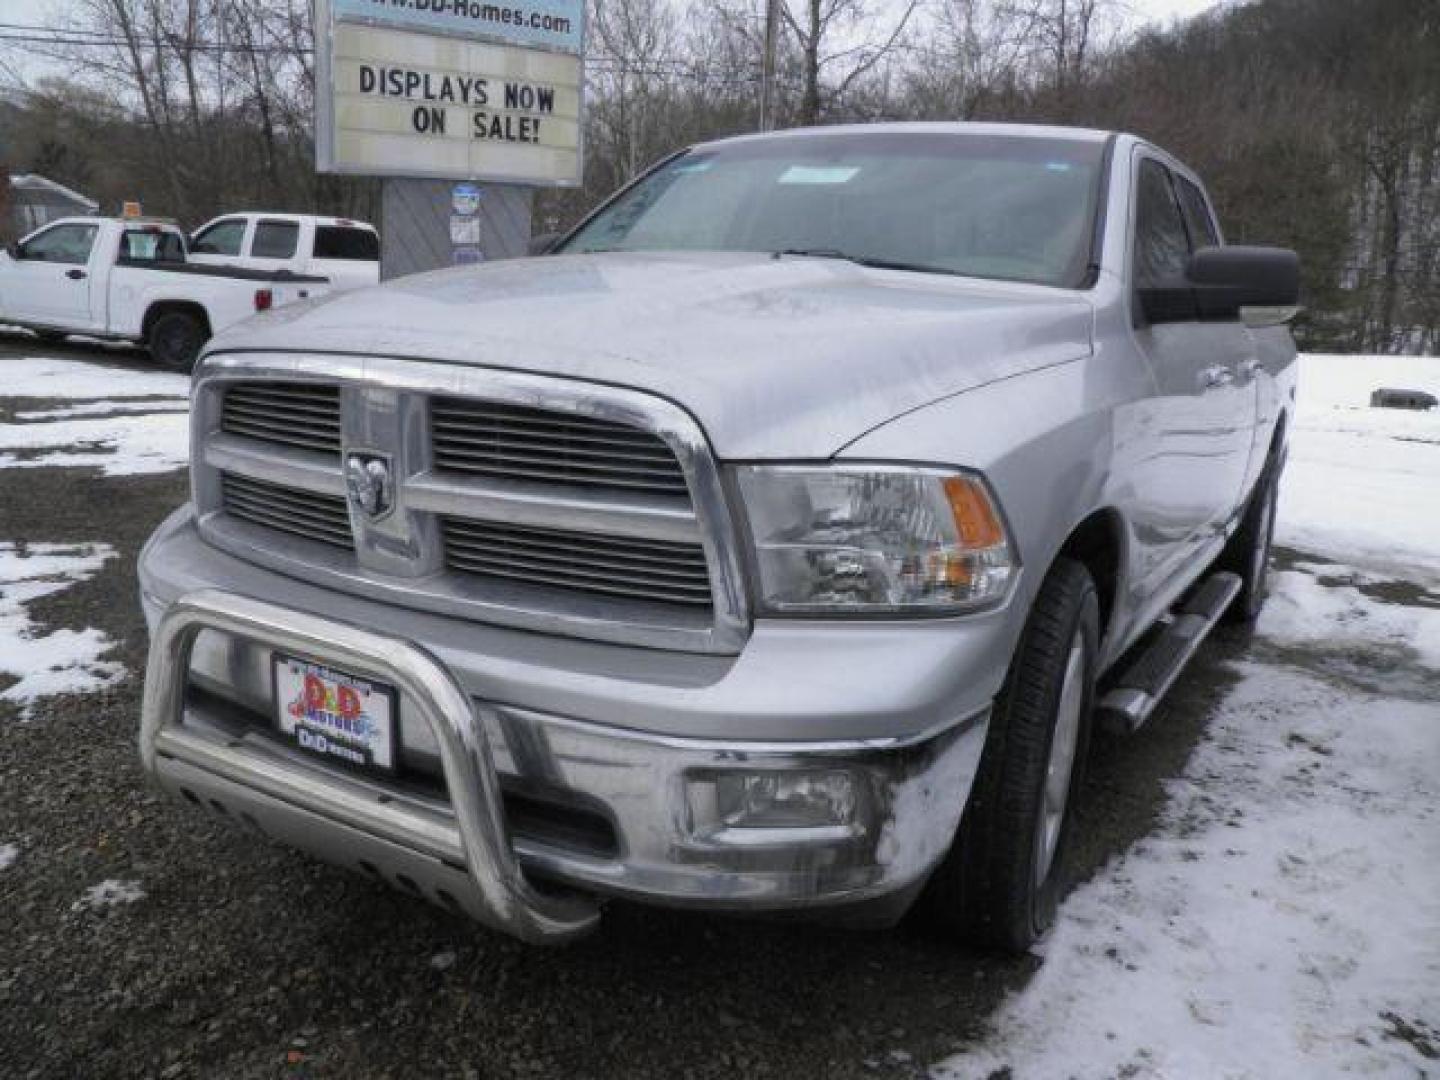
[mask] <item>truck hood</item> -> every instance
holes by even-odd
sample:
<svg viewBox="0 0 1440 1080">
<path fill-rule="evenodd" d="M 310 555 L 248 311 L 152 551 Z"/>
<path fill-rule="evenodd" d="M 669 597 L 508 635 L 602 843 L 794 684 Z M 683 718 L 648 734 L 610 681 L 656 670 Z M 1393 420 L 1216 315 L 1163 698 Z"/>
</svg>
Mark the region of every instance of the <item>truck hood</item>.
<svg viewBox="0 0 1440 1080">
<path fill-rule="evenodd" d="M 866 268 L 840 260 L 739 253 L 611 253 L 523 259 L 412 276 L 383 285 L 282 308 L 217 338 L 209 351 L 306 351 L 414 358 L 558 375 L 648 390 L 681 404 L 699 420 L 722 459 L 820 458 L 900 414 L 971 388 L 1086 355 L 1091 351 L 1092 310 L 1083 296 L 1054 288 Z"/>
</svg>

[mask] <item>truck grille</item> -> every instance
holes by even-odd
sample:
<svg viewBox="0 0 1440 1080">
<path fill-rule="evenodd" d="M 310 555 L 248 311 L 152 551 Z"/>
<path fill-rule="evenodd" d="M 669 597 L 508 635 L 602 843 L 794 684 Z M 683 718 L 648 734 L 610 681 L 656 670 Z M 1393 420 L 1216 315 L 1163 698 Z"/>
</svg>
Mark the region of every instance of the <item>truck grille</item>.
<svg viewBox="0 0 1440 1080">
<path fill-rule="evenodd" d="M 620 538 L 590 533 L 498 525 L 479 521 L 448 517 L 443 520 L 446 565 L 460 572 L 522 581 L 534 585 L 563 588 L 663 603 L 709 608 L 711 602 L 710 574 L 702 545 L 648 539 Z"/>
<path fill-rule="evenodd" d="M 352 551 L 354 544 L 346 503 L 341 497 L 292 488 L 231 473 L 221 473 L 223 507 L 230 515 L 264 526 Z"/>
<path fill-rule="evenodd" d="M 325 587 L 408 608 L 492 624 L 667 650 L 735 654 L 749 631 L 744 581 L 718 466 L 695 419 L 671 402 L 642 391 L 535 374 L 378 357 L 301 357 L 256 355 L 201 374 L 193 390 L 192 414 L 201 438 L 193 468 L 200 533 L 216 547 Z"/>
<path fill-rule="evenodd" d="M 309 450 L 338 454 L 341 448 L 341 431 L 339 389 L 335 386 L 308 383 L 246 382 L 231 386 L 224 393 L 220 427 L 223 432 L 251 439 Z"/>
<path fill-rule="evenodd" d="M 438 469 L 495 477 L 684 496 L 688 493 L 685 475 L 671 448 L 657 435 L 620 422 L 511 404 L 442 398 L 432 401 L 431 414 L 434 463 Z"/>
</svg>

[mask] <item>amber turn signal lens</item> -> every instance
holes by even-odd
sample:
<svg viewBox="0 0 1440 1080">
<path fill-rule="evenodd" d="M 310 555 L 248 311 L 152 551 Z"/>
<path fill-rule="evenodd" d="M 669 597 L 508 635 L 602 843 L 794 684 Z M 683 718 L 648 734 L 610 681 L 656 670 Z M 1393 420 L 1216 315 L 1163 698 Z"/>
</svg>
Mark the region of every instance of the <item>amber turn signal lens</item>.
<svg viewBox="0 0 1440 1080">
<path fill-rule="evenodd" d="M 943 488 L 952 511 L 959 536 L 966 548 L 977 549 L 995 547 L 1004 541 L 1005 533 L 988 496 L 977 480 L 962 476 L 950 476 L 943 481 Z"/>
</svg>

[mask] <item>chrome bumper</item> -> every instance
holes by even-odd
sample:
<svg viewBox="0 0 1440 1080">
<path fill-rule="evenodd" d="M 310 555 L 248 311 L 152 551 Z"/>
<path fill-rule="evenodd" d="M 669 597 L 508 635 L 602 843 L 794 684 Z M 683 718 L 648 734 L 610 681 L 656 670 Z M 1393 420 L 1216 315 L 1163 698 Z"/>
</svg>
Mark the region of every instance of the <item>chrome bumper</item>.
<svg viewBox="0 0 1440 1080">
<path fill-rule="evenodd" d="M 144 766 L 167 790 L 323 859 L 361 871 L 530 941 L 563 940 L 588 930 L 597 916 L 594 902 L 538 890 L 524 874 L 581 891 L 673 906 L 750 911 L 845 906 L 899 895 L 921 882 L 949 847 L 978 765 L 989 713 L 982 710 L 921 736 L 824 741 L 765 741 L 680 737 L 615 727 L 485 700 L 477 687 L 464 688 L 428 648 L 392 636 L 227 593 L 205 590 L 146 607 L 153 626 L 142 735 Z M 203 695 L 186 697 L 187 683 L 259 710 L 254 687 L 239 693 L 244 672 L 267 671 L 272 648 L 395 685 L 411 737 L 404 751 L 439 762 L 444 798 L 326 767 L 255 728 L 228 726 Z M 728 827 L 706 803 L 706 784 L 726 772 L 841 770 L 853 778 L 857 796 L 853 821 L 825 827 Z M 501 781 L 569 793 L 597 808 L 614 826 L 617 847 L 607 855 L 513 832 L 506 820 Z M 234 647 L 213 652 L 222 637 Z"/>
<path fill-rule="evenodd" d="M 154 630 L 147 669 L 140 742 L 143 766 L 164 784 L 200 800 L 187 781 L 203 790 L 213 806 L 225 807 L 219 793 L 253 792 L 236 811 L 262 827 L 260 814 L 293 841 L 312 831 L 327 855 L 337 846 L 353 856 L 368 852 L 386 864 L 399 862 L 425 877 L 443 904 L 447 897 L 484 923 L 530 942 L 561 942 L 586 933 L 597 923 L 598 909 L 589 899 L 540 893 L 523 876 L 506 834 L 498 779 L 485 733 L 464 695 L 439 665 L 416 647 L 398 639 L 231 594 L 207 591 L 188 595 L 169 607 Z M 405 804 L 363 795 L 348 783 L 252 750 L 242 742 L 223 742 L 191 731 L 183 724 L 190 657 L 199 633 L 207 628 L 297 651 L 394 685 L 434 733 L 453 810 L 453 825 L 417 813 Z M 433 883 L 437 877 L 451 886 L 453 893 Z"/>
</svg>

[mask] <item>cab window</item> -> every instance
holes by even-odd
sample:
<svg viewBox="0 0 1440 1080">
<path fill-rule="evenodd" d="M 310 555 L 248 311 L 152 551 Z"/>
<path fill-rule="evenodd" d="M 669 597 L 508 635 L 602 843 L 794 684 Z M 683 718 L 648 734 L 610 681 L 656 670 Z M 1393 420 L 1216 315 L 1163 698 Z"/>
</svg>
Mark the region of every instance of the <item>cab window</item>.
<svg viewBox="0 0 1440 1080">
<path fill-rule="evenodd" d="M 273 220 L 262 220 L 257 225 L 250 251 L 251 257 L 262 258 L 288 259 L 294 256 L 298 243 L 299 223 Z"/>
<path fill-rule="evenodd" d="M 229 256 L 239 256 L 247 222 L 243 219 L 227 219 L 210 225 L 195 236 L 191 249 L 194 254 Z"/>
<path fill-rule="evenodd" d="M 20 259 L 79 265 L 87 263 L 98 232 L 98 225 L 79 223 L 58 225 L 30 239 L 16 250 Z"/>
<path fill-rule="evenodd" d="M 119 252 L 119 261 L 126 263 L 182 262 L 185 258 L 184 247 L 179 234 L 161 229 L 127 229 L 122 235 Z"/>
<path fill-rule="evenodd" d="M 1169 171 L 1157 161 L 1146 159 L 1141 162 L 1137 195 L 1134 259 L 1134 279 L 1136 287 L 1145 288 L 1172 283 L 1183 276 L 1188 262 L 1190 248 L 1182 215 L 1172 187 Z"/>
</svg>

